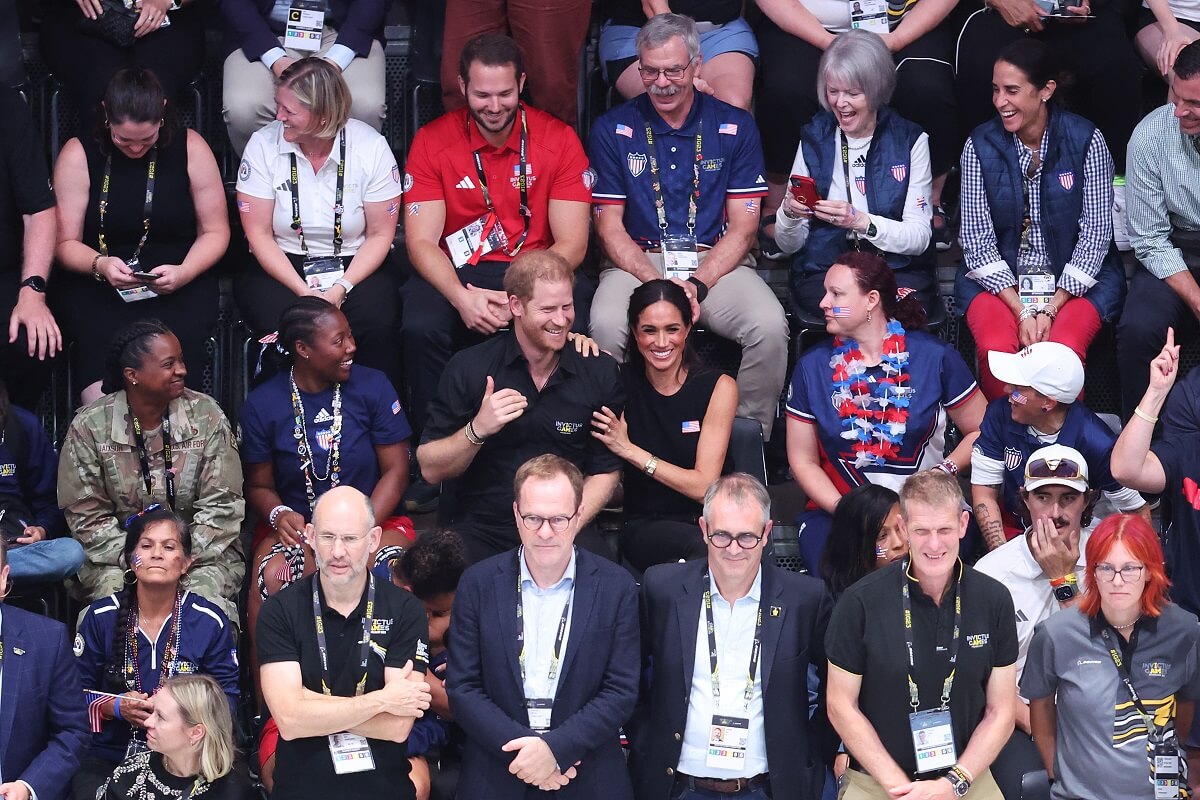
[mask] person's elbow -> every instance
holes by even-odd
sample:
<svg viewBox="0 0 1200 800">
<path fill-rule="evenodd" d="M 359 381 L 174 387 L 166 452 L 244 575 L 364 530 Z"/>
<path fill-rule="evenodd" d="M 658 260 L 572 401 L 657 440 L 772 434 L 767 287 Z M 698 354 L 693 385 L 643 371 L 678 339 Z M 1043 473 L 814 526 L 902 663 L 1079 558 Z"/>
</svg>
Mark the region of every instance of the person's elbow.
<svg viewBox="0 0 1200 800">
<path fill-rule="evenodd" d="M 419 445 L 416 452 L 418 464 L 422 478 L 431 485 L 439 483 L 447 478 L 452 477 L 439 458 L 433 442 Z"/>
</svg>

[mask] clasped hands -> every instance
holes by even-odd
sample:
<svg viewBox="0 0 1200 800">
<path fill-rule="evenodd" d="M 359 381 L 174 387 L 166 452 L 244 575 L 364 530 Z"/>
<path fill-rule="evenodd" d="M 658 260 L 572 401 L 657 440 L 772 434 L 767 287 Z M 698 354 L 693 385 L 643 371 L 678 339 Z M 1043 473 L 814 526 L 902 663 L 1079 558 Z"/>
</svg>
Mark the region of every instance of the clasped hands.
<svg viewBox="0 0 1200 800">
<path fill-rule="evenodd" d="M 561 771 L 549 746 L 540 736 L 526 736 L 510 740 L 501 747 L 502 752 L 516 752 L 517 754 L 510 764 L 509 772 L 527 783 L 544 791 L 554 791 L 562 788 L 575 778 L 577 762 L 565 771 Z"/>
</svg>

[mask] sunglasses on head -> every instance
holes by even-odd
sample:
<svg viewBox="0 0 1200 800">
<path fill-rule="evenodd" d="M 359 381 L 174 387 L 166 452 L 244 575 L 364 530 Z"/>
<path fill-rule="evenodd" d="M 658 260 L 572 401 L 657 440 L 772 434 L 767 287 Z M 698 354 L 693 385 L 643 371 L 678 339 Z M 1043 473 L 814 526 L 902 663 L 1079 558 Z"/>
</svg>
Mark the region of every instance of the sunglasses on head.
<svg viewBox="0 0 1200 800">
<path fill-rule="evenodd" d="M 1028 461 L 1025 472 L 1025 479 L 1056 478 L 1067 480 L 1085 480 L 1081 465 L 1069 458 L 1053 459 L 1040 458 Z"/>
</svg>

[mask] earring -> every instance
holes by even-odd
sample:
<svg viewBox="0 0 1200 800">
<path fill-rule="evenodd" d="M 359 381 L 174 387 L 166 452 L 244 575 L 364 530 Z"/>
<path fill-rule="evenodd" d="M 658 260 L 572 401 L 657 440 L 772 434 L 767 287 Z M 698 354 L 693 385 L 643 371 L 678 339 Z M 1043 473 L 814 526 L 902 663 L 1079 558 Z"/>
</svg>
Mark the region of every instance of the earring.
<svg viewBox="0 0 1200 800">
<path fill-rule="evenodd" d="M 179 582 L 181 587 L 188 587 L 190 584 L 190 575 L 185 572 L 180 576 Z"/>
<path fill-rule="evenodd" d="M 131 383 L 136 386 L 139 383 L 135 380 L 132 380 Z"/>
<path fill-rule="evenodd" d="M 872 321 L 873 316 L 871 310 L 868 310 L 866 320 L 868 323 Z"/>
<path fill-rule="evenodd" d="M 137 581 L 137 577 L 135 571 L 131 568 L 125 570 L 123 574 L 123 581 L 125 585 L 134 585 Z"/>
</svg>

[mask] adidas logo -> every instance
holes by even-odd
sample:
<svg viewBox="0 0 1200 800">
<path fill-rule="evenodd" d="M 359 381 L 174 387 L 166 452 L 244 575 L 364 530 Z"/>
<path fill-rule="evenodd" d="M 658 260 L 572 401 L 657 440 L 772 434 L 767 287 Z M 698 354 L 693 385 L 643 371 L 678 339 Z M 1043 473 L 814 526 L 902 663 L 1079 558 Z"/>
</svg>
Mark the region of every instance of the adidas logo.
<svg viewBox="0 0 1200 800">
<path fill-rule="evenodd" d="M 322 408 L 318 414 L 313 419 L 314 424 L 319 424 L 327 422 L 330 422 L 334 419 L 327 409 Z"/>
<path fill-rule="evenodd" d="M 1022 610 L 1018 609 L 1016 611 L 1016 622 L 1028 622 L 1028 617 L 1024 614 Z"/>
<path fill-rule="evenodd" d="M 865 168 L 866 164 L 866 160 L 865 156 L 861 155 L 854 161 L 853 167 L 858 168 Z"/>
<path fill-rule="evenodd" d="M 475 184 L 473 182 L 469 176 L 465 176 L 456 184 L 456 188 L 461 189 L 468 189 L 468 190 L 476 188 Z"/>
</svg>

